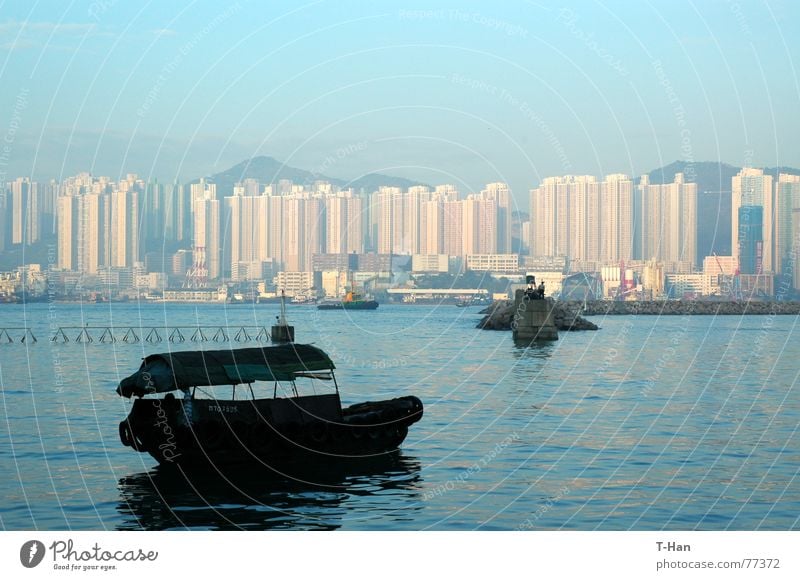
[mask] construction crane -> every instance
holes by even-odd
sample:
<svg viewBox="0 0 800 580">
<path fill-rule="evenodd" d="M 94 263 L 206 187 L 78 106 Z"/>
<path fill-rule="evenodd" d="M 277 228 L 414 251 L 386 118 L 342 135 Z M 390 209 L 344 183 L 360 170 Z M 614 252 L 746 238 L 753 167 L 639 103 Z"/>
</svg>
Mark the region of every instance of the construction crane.
<svg viewBox="0 0 800 580">
<path fill-rule="evenodd" d="M 732 285 L 728 283 L 726 277 L 729 276 L 725 273 L 718 256 L 715 252 L 711 252 L 717 264 L 720 273 L 718 277 L 718 284 L 719 284 L 721 293 L 726 293 L 729 297 L 733 298 L 732 289 Z"/>
<path fill-rule="evenodd" d="M 720 284 L 721 293 L 723 292 L 733 301 L 742 300 L 742 296 L 740 276 L 741 273 L 738 262 L 730 281 L 726 283 L 724 287 Z M 714 258 L 720 271 L 720 279 L 730 276 L 725 273 L 718 256 L 715 252 L 711 252 Z"/>
</svg>

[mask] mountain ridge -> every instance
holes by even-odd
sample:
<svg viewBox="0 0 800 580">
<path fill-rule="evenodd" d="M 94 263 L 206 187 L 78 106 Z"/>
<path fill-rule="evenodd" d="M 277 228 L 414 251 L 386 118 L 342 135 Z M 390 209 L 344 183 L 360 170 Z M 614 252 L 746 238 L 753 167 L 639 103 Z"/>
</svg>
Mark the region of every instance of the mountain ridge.
<svg viewBox="0 0 800 580">
<path fill-rule="evenodd" d="M 380 186 L 387 186 L 400 187 L 404 189 L 417 185 L 427 185 L 422 182 L 378 173 L 369 173 L 352 180 L 337 178 L 295 167 L 285 164 L 270 156 L 259 156 L 244 160 L 228 169 L 206 177 L 208 181 L 217 184 L 218 189 L 224 192 L 232 192 L 234 184 L 249 178 L 257 179 L 261 184 L 272 184 L 284 179 L 291 180 L 294 184 L 303 185 L 309 185 L 316 181 L 327 181 L 338 187 L 351 187 L 357 191 L 361 189 L 368 191 L 374 191 Z M 198 183 L 200 178 L 196 178 L 189 183 Z"/>
</svg>

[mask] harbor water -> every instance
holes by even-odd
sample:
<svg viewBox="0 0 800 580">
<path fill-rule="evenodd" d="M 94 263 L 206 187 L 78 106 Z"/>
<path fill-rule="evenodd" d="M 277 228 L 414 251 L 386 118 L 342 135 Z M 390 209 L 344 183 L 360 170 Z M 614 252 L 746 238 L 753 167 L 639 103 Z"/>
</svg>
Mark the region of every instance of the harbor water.
<svg viewBox="0 0 800 580">
<path fill-rule="evenodd" d="M 50 342 L 58 326 L 108 325 L 141 328 L 179 325 L 272 326 L 279 305 L 173 305 L 131 303 L 2 305 L 0 327 L 29 327 L 37 339 L 0 345 L 0 471 L 0 528 L 6 530 L 270 529 L 419 530 L 784 530 L 800 528 L 800 330 L 796 316 L 593 316 L 600 331 L 562 333 L 559 341 L 537 345 L 514 344 L 510 332 L 476 331 L 477 307 L 382 305 L 375 311 L 319 311 L 312 306 L 289 306 L 288 317 L 300 341 L 325 349 L 335 362 L 343 404 L 414 394 L 426 405 L 423 420 L 412 426 L 397 458 L 356 472 L 312 468 L 303 475 L 243 473 L 235 477 L 187 475 L 157 468 L 154 460 L 119 443 L 118 427 L 131 405 L 113 392 L 119 380 L 133 372 L 145 354 L 173 349 L 222 348 L 224 343 L 116 343 Z"/>
</svg>

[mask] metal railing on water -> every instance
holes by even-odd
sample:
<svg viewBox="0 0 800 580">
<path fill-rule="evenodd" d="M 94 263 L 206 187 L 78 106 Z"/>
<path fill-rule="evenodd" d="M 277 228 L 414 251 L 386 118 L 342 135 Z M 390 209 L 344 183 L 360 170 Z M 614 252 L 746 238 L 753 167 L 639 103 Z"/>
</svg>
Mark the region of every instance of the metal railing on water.
<svg viewBox="0 0 800 580">
<path fill-rule="evenodd" d="M 49 341 L 62 344 L 71 342 L 87 344 L 92 343 L 106 344 L 117 343 L 135 344 L 143 342 L 154 344 L 165 342 L 176 343 L 193 342 L 197 343 L 208 342 L 269 342 L 271 337 L 265 326 L 252 325 L 232 326 L 208 325 L 180 326 L 124 326 L 120 327 L 84 325 L 86 326 L 61 326 L 56 331 Z"/>
</svg>

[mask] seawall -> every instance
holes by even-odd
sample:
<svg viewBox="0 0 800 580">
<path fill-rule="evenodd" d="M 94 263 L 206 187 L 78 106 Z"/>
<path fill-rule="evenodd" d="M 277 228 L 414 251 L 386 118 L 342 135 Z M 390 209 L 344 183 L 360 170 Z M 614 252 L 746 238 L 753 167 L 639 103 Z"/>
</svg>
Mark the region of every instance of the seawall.
<svg viewBox="0 0 800 580">
<path fill-rule="evenodd" d="M 670 301 L 587 301 L 584 308 L 584 302 L 570 301 L 564 303 L 569 310 L 578 312 L 585 316 L 610 315 L 786 315 L 800 315 L 800 302 L 796 301 L 777 302 L 747 301 L 692 301 L 672 300 Z"/>
</svg>

